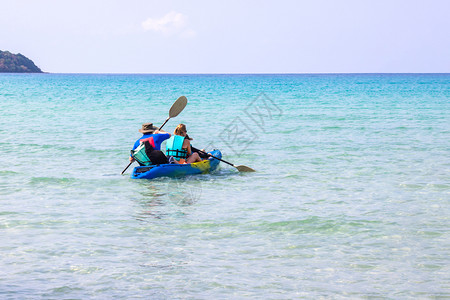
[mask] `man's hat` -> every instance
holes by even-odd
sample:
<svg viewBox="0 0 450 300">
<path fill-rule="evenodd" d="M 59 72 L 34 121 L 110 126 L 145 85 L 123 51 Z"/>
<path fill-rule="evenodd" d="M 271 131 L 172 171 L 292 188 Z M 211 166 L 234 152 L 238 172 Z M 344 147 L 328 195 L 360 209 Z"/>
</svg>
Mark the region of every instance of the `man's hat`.
<svg viewBox="0 0 450 300">
<path fill-rule="evenodd" d="M 154 124 L 152 123 L 144 123 L 143 125 L 142 123 L 142 128 L 138 131 L 144 134 L 148 133 L 152 133 L 159 128 L 156 127 L 152 125 Z"/>
</svg>

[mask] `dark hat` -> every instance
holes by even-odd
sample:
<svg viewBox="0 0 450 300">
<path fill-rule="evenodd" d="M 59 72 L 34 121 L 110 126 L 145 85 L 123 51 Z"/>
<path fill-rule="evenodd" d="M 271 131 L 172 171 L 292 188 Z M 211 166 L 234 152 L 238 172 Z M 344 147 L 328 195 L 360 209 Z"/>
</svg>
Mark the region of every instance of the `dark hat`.
<svg viewBox="0 0 450 300">
<path fill-rule="evenodd" d="M 153 123 L 144 123 L 143 125 L 142 123 L 142 128 L 138 130 L 140 131 L 138 132 L 144 133 L 142 134 L 151 133 L 158 129 L 157 127 L 153 126 Z"/>
</svg>

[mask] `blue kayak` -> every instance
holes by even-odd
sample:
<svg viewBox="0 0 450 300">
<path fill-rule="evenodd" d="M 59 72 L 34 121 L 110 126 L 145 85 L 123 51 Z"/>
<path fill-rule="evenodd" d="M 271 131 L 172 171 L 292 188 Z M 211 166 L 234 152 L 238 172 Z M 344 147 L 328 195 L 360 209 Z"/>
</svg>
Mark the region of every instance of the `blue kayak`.
<svg viewBox="0 0 450 300">
<path fill-rule="evenodd" d="M 188 164 L 166 164 L 145 166 L 141 166 L 135 167 L 131 175 L 131 179 L 152 179 L 160 177 L 177 177 L 196 174 L 208 173 L 214 171 L 218 167 L 220 160 L 210 157 L 209 159 L 194 163 Z M 218 150 L 214 150 L 208 153 L 220 159 L 222 158 L 222 153 Z"/>
</svg>

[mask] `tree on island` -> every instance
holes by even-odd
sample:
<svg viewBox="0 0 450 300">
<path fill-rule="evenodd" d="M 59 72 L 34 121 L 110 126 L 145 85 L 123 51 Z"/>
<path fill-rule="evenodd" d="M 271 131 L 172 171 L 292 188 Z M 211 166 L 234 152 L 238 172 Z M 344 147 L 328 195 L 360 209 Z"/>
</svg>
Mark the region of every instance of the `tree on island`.
<svg viewBox="0 0 450 300">
<path fill-rule="evenodd" d="M 21 54 L 13 54 L 8 51 L 0 51 L 0 72 L 9 73 L 42 73 L 41 69 L 36 66 L 33 61 Z"/>
</svg>

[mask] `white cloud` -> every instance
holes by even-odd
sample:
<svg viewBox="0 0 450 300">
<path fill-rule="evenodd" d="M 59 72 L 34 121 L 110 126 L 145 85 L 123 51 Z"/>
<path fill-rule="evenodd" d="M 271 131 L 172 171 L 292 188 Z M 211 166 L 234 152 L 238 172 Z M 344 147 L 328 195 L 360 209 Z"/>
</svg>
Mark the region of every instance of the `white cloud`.
<svg viewBox="0 0 450 300">
<path fill-rule="evenodd" d="M 188 24 L 187 17 L 181 13 L 172 11 L 160 18 L 149 18 L 141 23 L 142 27 L 145 31 L 151 31 L 162 34 L 167 36 L 174 35 L 178 35 L 184 38 L 191 38 L 195 36 L 196 32 L 192 29 L 188 28 Z"/>
</svg>

